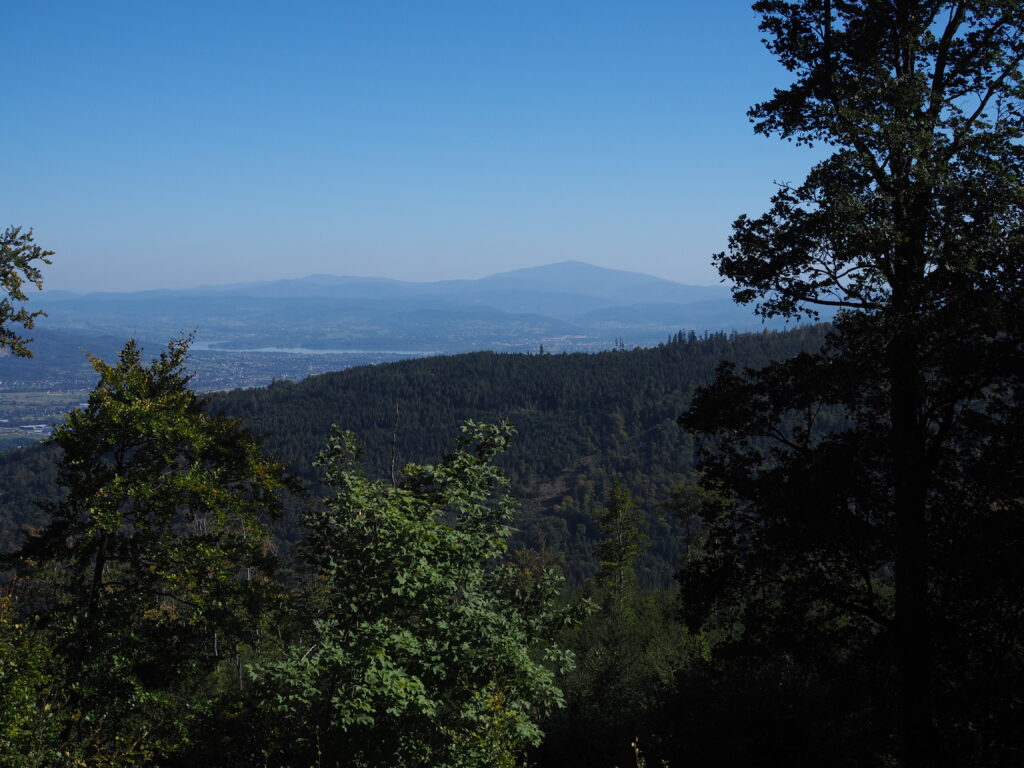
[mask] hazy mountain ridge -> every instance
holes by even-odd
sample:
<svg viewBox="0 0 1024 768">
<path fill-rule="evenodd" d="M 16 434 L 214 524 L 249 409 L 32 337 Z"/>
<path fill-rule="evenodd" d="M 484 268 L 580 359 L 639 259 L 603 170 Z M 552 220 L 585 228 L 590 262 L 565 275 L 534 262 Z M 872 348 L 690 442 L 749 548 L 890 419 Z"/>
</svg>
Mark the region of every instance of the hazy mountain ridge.
<svg viewBox="0 0 1024 768">
<path fill-rule="evenodd" d="M 64 292 L 43 293 L 38 306 L 48 312 L 47 327 L 94 334 L 135 335 L 157 340 L 198 328 L 200 339 L 224 348 L 279 347 L 393 349 L 454 352 L 485 348 L 531 351 L 541 344 L 554 351 L 607 349 L 620 337 L 628 346 L 657 344 L 677 330 L 755 330 L 764 326 L 750 309 L 733 304 L 726 286 L 691 286 L 639 273 L 602 268 L 576 261 L 565 262 L 501 273 L 474 280 L 447 280 L 421 283 L 379 278 L 314 275 L 299 279 L 198 287 L 194 289 L 75 295 Z"/>
</svg>

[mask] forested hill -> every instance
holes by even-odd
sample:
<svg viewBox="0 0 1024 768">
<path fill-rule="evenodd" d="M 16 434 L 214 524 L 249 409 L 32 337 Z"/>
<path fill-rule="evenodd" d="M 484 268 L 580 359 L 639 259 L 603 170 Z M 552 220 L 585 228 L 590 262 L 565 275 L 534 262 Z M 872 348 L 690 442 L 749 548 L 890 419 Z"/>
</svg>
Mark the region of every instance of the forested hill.
<svg viewBox="0 0 1024 768">
<path fill-rule="evenodd" d="M 386 476 L 391 470 L 392 450 L 398 470 L 407 461 L 431 461 L 448 449 L 461 421 L 508 419 L 517 429 L 517 439 L 503 461 L 517 494 L 524 500 L 518 535 L 520 543 L 563 555 L 568 579 L 578 584 L 593 571 L 592 553 L 597 534 L 588 510 L 606 503 L 613 476 L 619 475 L 649 517 L 651 548 L 637 563 L 640 582 L 654 586 L 670 582 L 683 543 L 675 519 L 662 508 L 672 487 L 693 474 L 693 442 L 675 422 L 696 388 L 709 382 L 720 360 L 753 367 L 821 345 L 826 327 L 818 325 L 781 333 L 683 335 L 659 347 L 588 354 L 500 354 L 488 352 L 436 357 L 352 369 L 311 377 L 299 383 L 281 382 L 259 389 L 237 390 L 216 395 L 209 407 L 242 420 L 255 432 L 265 436 L 267 449 L 286 460 L 307 484 L 316 482 L 312 461 L 325 442 L 333 423 L 356 432 L 365 447 L 364 462 L 369 473 Z M 0 491 L 3 501 L 2 533 L 8 546 L 20 526 L 36 517 L 27 499 L 45 493 L 52 480 L 52 455 L 40 449 L 24 449 L 0 457 Z M 282 538 L 294 539 L 298 532 L 286 521 L 278 527 Z"/>
</svg>

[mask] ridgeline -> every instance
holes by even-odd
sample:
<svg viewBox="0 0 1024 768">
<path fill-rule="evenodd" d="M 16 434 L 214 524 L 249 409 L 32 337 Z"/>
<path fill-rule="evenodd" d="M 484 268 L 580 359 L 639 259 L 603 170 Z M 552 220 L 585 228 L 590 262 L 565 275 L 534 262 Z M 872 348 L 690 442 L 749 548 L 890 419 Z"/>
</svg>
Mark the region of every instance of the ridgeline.
<svg viewBox="0 0 1024 768">
<path fill-rule="evenodd" d="M 315 497 L 324 493 L 312 462 L 325 443 L 333 424 L 355 432 L 365 448 L 362 461 L 369 475 L 385 477 L 408 462 L 424 462 L 441 455 L 451 444 L 460 424 L 467 419 L 489 422 L 507 419 L 517 431 L 512 447 L 501 461 L 522 504 L 514 544 L 538 549 L 559 560 L 571 584 L 580 584 L 597 569 L 593 554 L 599 536 L 590 511 L 607 503 L 613 479 L 619 476 L 648 519 L 650 548 L 635 563 L 640 584 L 653 587 L 671 584 L 685 540 L 677 520 L 666 506 L 672 488 L 694 476 L 694 440 L 675 422 L 697 387 L 708 383 L 722 360 L 753 367 L 820 346 L 828 326 L 812 326 L 789 331 L 740 334 L 679 334 L 658 347 L 587 354 L 506 354 L 479 352 L 360 367 L 311 377 L 301 382 L 277 382 L 266 388 L 242 389 L 215 394 L 207 407 L 240 420 L 265 439 L 265 449 L 285 461 Z M 43 519 L 34 502 L 55 495 L 55 449 L 42 445 L 0 454 L 0 536 L 5 550 L 11 548 L 27 525 L 39 525 Z M 298 539 L 297 503 L 294 499 L 275 531 L 285 547 Z"/>
</svg>

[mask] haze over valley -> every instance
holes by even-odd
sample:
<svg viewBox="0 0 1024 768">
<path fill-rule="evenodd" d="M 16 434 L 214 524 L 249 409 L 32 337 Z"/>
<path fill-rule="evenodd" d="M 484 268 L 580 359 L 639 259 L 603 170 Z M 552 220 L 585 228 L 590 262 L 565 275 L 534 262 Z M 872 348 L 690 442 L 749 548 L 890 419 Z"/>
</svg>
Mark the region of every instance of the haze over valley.
<svg viewBox="0 0 1024 768">
<path fill-rule="evenodd" d="M 635 272 L 602 268 L 576 260 L 505 272 L 480 279 L 419 282 L 315 274 L 301 279 L 197 287 L 192 289 L 79 294 L 51 290 L 30 298 L 30 306 L 47 311 L 33 331 L 34 358 L 0 357 L 0 427 L 0 446 L 12 447 L 40 439 L 91 389 L 97 379 L 86 355 L 112 360 L 127 338 L 134 338 L 154 354 L 170 339 L 194 332 L 190 361 L 193 388 L 203 392 L 270 384 L 360 365 L 479 350 L 510 352 L 571 352 L 654 346 L 681 330 L 704 332 L 757 330 L 764 325 L 749 307 L 735 305 L 726 286 L 687 285 Z"/>
<path fill-rule="evenodd" d="M 156 341 L 197 328 L 197 349 L 292 349 L 413 353 L 461 352 L 475 350 L 534 351 L 542 344 L 551 351 L 594 351 L 611 347 L 619 340 L 632 347 L 656 344 L 681 328 L 700 330 L 752 330 L 762 326 L 750 309 L 734 305 L 726 287 L 686 285 L 634 272 L 602 268 L 571 260 L 542 267 L 521 269 L 474 280 L 412 282 L 384 279 L 314 275 L 300 279 L 127 293 L 45 293 L 37 302 L 48 314 L 45 328 L 95 335 L 133 336 Z"/>
</svg>

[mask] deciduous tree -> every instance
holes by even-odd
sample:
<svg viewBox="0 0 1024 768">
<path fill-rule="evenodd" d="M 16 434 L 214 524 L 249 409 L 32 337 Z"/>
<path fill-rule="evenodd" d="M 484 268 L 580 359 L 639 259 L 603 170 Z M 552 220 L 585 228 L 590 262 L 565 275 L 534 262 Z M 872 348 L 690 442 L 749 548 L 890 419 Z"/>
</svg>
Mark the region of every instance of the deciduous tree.
<svg viewBox="0 0 1024 768">
<path fill-rule="evenodd" d="M 321 589 L 309 619 L 310 630 L 285 661 L 261 664 L 252 671 L 262 685 L 267 705 L 277 713 L 282 753 L 295 764 L 383 766 L 516 766 L 526 745 L 539 742 L 538 717 L 563 700 L 554 680 L 555 669 L 571 665 L 571 657 L 551 640 L 571 615 L 553 606 L 559 582 L 552 572 L 527 573 L 502 563 L 513 507 L 502 473 L 490 462 L 509 442 L 511 428 L 467 422 L 457 448 L 436 465 L 407 465 L 401 483 L 368 480 L 354 465 L 359 452 L 351 433 L 336 431 L 319 460 L 336 495 L 306 515 L 307 555 Z"/>
<path fill-rule="evenodd" d="M 114 365 L 92 360 L 100 379 L 84 408 L 71 412 L 52 438 L 63 452 L 58 475 L 65 497 L 46 506 L 51 521 L 9 558 L 35 586 L 34 601 L 55 654 L 56 678 L 65 695 L 64 750 L 96 764 L 146 764 L 186 743 L 190 722 L 201 713 L 208 696 L 206 677 L 226 647 L 249 638 L 272 559 L 265 522 L 276 511 L 283 480 L 280 465 L 263 457 L 259 442 L 235 421 L 205 414 L 202 400 L 190 390 L 185 369 L 188 339 L 175 341 L 147 366 L 135 341 L 128 342 Z"/>
</svg>

